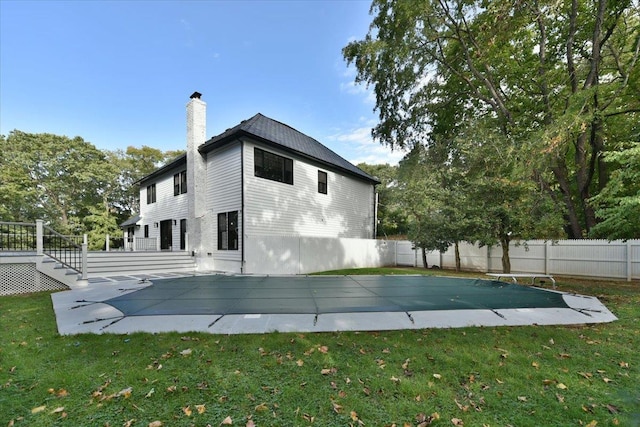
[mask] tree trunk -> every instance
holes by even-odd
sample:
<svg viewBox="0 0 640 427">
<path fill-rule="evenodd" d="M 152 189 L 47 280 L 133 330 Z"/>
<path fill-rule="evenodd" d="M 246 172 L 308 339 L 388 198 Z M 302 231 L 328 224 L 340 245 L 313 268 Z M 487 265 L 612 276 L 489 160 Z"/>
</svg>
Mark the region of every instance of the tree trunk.
<svg viewBox="0 0 640 427">
<path fill-rule="evenodd" d="M 509 237 L 505 236 L 501 237 L 500 241 L 502 249 L 502 261 L 503 273 L 511 273 L 511 267 L 509 253 L 509 245 L 510 241 Z"/>
<path fill-rule="evenodd" d="M 455 242 L 455 260 L 456 272 L 459 272 L 460 270 L 460 258 L 459 243 L 457 242 Z"/>
<path fill-rule="evenodd" d="M 421 253 L 422 257 L 423 265 L 425 269 L 428 269 L 427 257 L 425 248 L 421 248 Z"/>
</svg>

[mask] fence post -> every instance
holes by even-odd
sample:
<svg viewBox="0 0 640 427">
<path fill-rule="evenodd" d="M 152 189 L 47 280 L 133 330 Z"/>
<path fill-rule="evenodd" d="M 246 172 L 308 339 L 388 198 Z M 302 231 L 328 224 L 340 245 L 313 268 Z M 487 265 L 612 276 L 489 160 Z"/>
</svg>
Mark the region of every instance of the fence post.
<svg viewBox="0 0 640 427">
<path fill-rule="evenodd" d="M 83 238 L 82 251 L 82 280 L 87 280 L 88 276 L 88 271 L 87 273 L 88 265 L 88 243 L 87 234 L 84 234 Z"/>
<path fill-rule="evenodd" d="M 633 268 L 632 261 L 632 245 L 631 240 L 627 240 L 626 245 L 626 259 L 627 281 L 631 283 L 632 277 L 632 272 Z"/>
<path fill-rule="evenodd" d="M 110 235 L 108 234 L 106 234 L 106 239 L 105 246 L 106 252 L 109 252 L 110 250 Z"/>
<path fill-rule="evenodd" d="M 486 246 L 487 261 L 486 268 L 486 272 L 490 272 L 491 270 L 491 246 L 489 245 Z"/>
<path fill-rule="evenodd" d="M 544 274 L 550 274 L 549 271 L 550 251 L 551 246 L 551 242 L 549 241 L 545 241 L 545 247 L 544 254 L 545 258 L 544 263 Z"/>
<path fill-rule="evenodd" d="M 43 224 L 43 220 L 36 220 L 36 254 L 39 255 L 43 255 L 44 251 L 43 242 L 44 235 Z"/>
</svg>

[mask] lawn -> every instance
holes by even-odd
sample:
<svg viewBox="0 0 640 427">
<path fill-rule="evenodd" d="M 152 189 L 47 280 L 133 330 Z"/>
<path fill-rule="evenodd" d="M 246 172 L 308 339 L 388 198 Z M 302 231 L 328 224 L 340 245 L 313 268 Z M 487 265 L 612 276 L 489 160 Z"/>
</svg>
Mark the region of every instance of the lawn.
<svg viewBox="0 0 640 427">
<path fill-rule="evenodd" d="M 49 292 L 0 298 L 0 426 L 226 426 L 454 426 L 582 426 L 640 426 L 640 283 L 558 279 L 558 289 L 597 296 L 621 320 L 608 324 L 565 327 L 512 327 L 416 330 L 412 331 L 244 335 L 178 334 L 84 335 L 58 336 Z M 448 272 L 411 269 L 369 269 L 349 274 L 453 274 Z"/>
</svg>

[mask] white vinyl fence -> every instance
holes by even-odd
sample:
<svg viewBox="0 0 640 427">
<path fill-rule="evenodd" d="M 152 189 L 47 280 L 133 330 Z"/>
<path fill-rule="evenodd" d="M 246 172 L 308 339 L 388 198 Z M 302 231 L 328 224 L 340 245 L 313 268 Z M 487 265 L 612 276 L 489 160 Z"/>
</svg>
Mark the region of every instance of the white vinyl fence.
<svg viewBox="0 0 640 427">
<path fill-rule="evenodd" d="M 610 278 L 631 280 L 640 279 L 640 240 L 619 241 L 595 240 L 562 240 L 553 242 L 540 240 L 533 240 L 525 242 L 511 244 L 509 252 L 512 272 L 553 274 L 560 275 Z M 461 269 L 466 270 L 488 272 L 502 272 L 502 247 L 480 247 L 466 243 L 460 243 Z M 398 242 L 398 254 L 404 254 L 397 259 L 397 265 L 423 266 L 419 250 L 411 250 L 411 242 Z M 453 245 L 444 253 L 430 252 L 428 258 L 429 266 L 434 264 L 447 269 L 455 269 L 455 253 Z"/>
<path fill-rule="evenodd" d="M 305 274 L 314 272 L 348 268 L 391 266 L 422 266 L 421 249 L 414 249 L 412 243 L 407 241 L 283 236 L 247 236 L 245 242 L 245 274 Z M 634 280 L 640 279 L 640 240 L 623 241 L 589 240 L 563 240 L 552 242 L 539 240 L 527 241 L 510 245 L 511 272 L 535 273 Z M 502 251 L 500 247 L 481 247 L 461 242 L 460 247 L 461 269 L 469 271 L 490 272 L 502 272 Z M 427 252 L 428 267 L 436 266 L 447 269 L 455 269 L 455 253 L 453 245 L 445 253 Z"/>
</svg>

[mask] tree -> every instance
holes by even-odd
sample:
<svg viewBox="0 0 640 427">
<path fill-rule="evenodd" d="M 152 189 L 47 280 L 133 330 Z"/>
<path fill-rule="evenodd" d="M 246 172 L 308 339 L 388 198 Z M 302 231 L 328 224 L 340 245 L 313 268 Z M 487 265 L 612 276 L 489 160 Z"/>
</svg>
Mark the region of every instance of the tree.
<svg viewBox="0 0 640 427">
<path fill-rule="evenodd" d="M 382 181 L 377 187 L 378 201 L 378 213 L 377 236 L 387 238 L 390 236 L 406 236 L 408 231 L 407 218 L 407 213 L 399 199 L 400 195 L 398 189 L 398 167 L 393 165 L 385 164 L 370 165 L 362 163 L 357 166 L 364 171 Z"/>
<path fill-rule="evenodd" d="M 631 1 L 512 2 L 505 0 L 485 1 L 399 0 L 374 0 L 371 10 L 374 18 L 366 39 L 349 43 L 343 51 L 346 60 L 357 67 L 357 81 L 373 85 L 380 122 L 372 131 L 373 136 L 385 144 L 403 147 L 422 143 L 453 148 L 455 133 L 472 122 L 501 133 L 504 139 L 526 153 L 519 157 L 538 159 L 528 164 L 530 177 L 556 200 L 563 203 L 567 230 L 571 238 L 582 237 L 598 222 L 590 201 L 607 183 L 609 172 L 602 154 L 611 149 L 610 140 L 613 136 L 628 139 L 612 130 L 613 123 L 637 123 L 640 110 L 638 57 L 640 50 L 640 15 L 637 2 Z"/>
<path fill-rule="evenodd" d="M 4 208 L 3 219 L 15 221 L 33 221 L 37 218 L 45 220 L 62 233 L 79 233 L 83 228 L 83 220 L 90 212 L 91 207 L 99 205 L 101 201 L 111 190 L 115 175 L 115 169 L 106 162 L 104 153 L 79 137 L 71 138 L 49 134 L 33 134 L 14 130 L 6 137 L 0 139 L 0 150 L 4 153 L 0 170 L 0 194 L 2 194 Z"/>
<path fill-rule="evenodd" d="M 622 150 L 605 154 L 605 161 L 618 164 L 605 188 L 591 200 L 596 208 L 596 215 L 604 220 L 591 229 L 592 237 L 603 237 L 610 240 L 617 239 L 640 239 L 640 142 L 634 142 Z"/>
<path fill-rule="evenodd" d="M 119 211 L 124 213 L 128 216 L 140 212 L 139 199 L 139 187 L 136 183 L 145 176 L 150 174 L 159 167 L 175 158 L 183 153 L 182 151 L 170 151 L 164 152 L 158 149 L 146 146 L 138 147 L 129 146 L 125 151 L 119 150 L 106 153 L 111 163 L 116 164 L 120 171 L 118 183 L 120 190 L 120 195 L 118 203 Z"/>
</svg>

